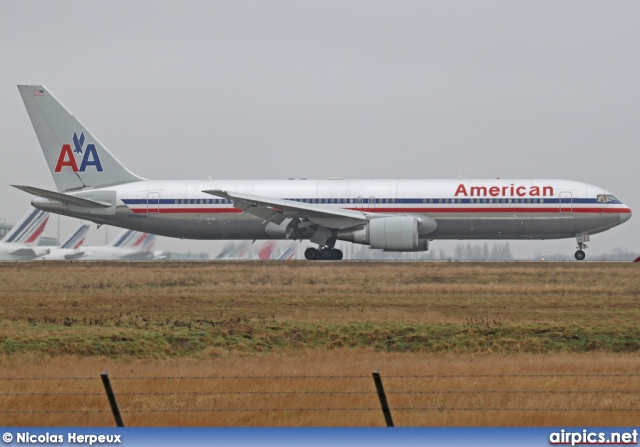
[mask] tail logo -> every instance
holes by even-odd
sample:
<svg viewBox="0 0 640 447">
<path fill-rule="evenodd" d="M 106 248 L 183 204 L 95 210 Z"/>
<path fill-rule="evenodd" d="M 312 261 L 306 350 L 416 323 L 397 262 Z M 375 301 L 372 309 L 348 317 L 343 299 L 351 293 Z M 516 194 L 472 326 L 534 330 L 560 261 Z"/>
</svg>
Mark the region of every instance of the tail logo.
<svg viewBox="0 0 640 447">
<path fill-rule="evenodd" d="M 94 166 L 97 172 L 104 172 L 100 160 L 100 159 L 94 144 L 87 144 L 83 151 L 85 139 L 84 133 L 82 131 L 79 138 L 75 130 L 72 139 L 74 148 L 72 149 L 70 144 L 63 144 L 59 156 L 55 169 L 56 173 L 61 172 L 62 168 L 66 167 L 70 167 L 73 172 L 85 172 L 89 166 Z M 79 168 L 74 154 L 82 155 L 82 159 Z"/>
</svg>

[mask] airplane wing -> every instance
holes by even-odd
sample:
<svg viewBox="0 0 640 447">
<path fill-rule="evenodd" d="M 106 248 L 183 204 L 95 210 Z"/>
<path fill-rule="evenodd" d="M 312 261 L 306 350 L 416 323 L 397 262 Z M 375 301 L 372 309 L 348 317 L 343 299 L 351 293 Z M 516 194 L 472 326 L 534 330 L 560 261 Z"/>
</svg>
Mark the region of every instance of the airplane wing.
<svg viewBox="0 0 640 447">
<path fill-rule="evenodd" d="M 361 225 L 367 222 L 367 217 L 365 213 L 353 210 L 347 210 L 336 207 L 334 208 L 290 200 L 267 197 L 221 190 L 206 190 L 202 192 L 233 201 L 234 207 L 248 213 L 279 225 L 287 219 L 300 218 L 329 229 L 343 229 Z"/>
</svg>

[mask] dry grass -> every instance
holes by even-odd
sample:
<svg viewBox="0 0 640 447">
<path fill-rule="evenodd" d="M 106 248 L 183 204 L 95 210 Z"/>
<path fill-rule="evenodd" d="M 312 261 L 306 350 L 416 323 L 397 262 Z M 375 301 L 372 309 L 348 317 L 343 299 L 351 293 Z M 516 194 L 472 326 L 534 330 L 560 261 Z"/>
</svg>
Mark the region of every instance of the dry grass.
<svg viewBox="0 0 640 447">
<path fill-rule="evenodd" d="M 1 358 L 2 377 L 53 378 L 86 377 L 90 380 L 42 380 L 0 381 L 4 393 L 87 393 L 91 395 L 41 396 L 3 396 L 3 410 L 21 411 L 38 410 L 70 411 L 62 413 L 0 413 L 0 426 L 45 425 L 114 426 L 113 420 L 98 373 L 107 368 L 127 426 L 383 426 L 384 421 L 371 376 L 372 371 L 379 367 L 396 426 L 628 426 L 636 424 L 639 416 L 640 358 L 636 355 L 592 354 L 517 355 L 511 356 L 469 356 L 377 353 L 364 350 L 313 351 L 299 356 L 262 356 L 203 359 L 122 361 L 94 358 L 46 358 L 28 355 Z M 566 377 L 575 374 L 637 375 L 612 377 Z M 219 379 L 218 376 L 251 378 Z"/>
<path fill-rule="evenodd" d="M 195 263 L 0 263 L 0 292 L 5 304 L 0 311 L 0 319 L 9 320 L 62 323 L 66 317 L 93 320 L 139 315 L 157 320 L 181 318 L 272 318 L 283 320 L 336 322 L 399 321 L 405 322 L 458 323 L 471 319 L 493 319 L 505 322 L 591 325 L 637 321 L 640 314 L 640 276 L 636 265 L 629 263 L 315 263 L 302 262 L 270 263 L 223 262 Z"/>
<path fill-rule="evenodd" d="M 380 368 L 397 425 L 455 426 L 632 425 L 638 421 L 637 401 L 640 377 L 628 376 L 639 371 L 640 329 L 638 325 L 640 282 L 636 264 L 601 263 L 226 263 L 0 263 L 0 382 L 4 394 L 0 425 L 114 425 L 98 373 L 108 368 L 128 426 L 376 426 L 384 425 L 370 371 Z M 261 379 L 159 379 L 158 377 L 257 376 Z M 276 379 L 272 376 L 358 376 L 352 378 Z M 568 374 L 613 374 L 625 377 L 561 377 Z M 46 377 L 61 380 L 2 380 Z M 459 377 L 455 375 L 487 375 L 500 377 Z"/>
</svg>

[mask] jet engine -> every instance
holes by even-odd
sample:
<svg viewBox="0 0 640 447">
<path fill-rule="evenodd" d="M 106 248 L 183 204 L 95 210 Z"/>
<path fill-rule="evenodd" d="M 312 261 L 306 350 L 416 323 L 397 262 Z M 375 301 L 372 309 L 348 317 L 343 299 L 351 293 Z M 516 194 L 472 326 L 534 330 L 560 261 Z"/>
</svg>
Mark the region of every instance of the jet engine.
<svg viewBox="0 0 640 447">
<path fill-rule="evenodd" d="M 352 229 L 339 231 L 337 235 L 338 239 L 371 246 L 372 248 L 381 249 L 388 251 L 426 251 L 428 248 L 428 241 L 418 238 L 422 235 L 428 234 L 436 229 L 437 225 L 436 221 L 428 217 L 400 216 L 394 216 L 392 217 L 386 217 L 374 218 L 363 225 Z"/>
</svg>

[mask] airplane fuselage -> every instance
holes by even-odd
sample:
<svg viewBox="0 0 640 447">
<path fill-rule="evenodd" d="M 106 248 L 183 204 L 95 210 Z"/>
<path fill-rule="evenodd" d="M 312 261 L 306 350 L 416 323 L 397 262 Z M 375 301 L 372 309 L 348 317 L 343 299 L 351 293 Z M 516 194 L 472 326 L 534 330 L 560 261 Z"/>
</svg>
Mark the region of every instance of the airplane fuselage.
<svg viewBox="0 0 640 447">
<path fill-rule="evenodd" d="M 564 180 L 540 180 L 496 179 L 492 180 L 206 180 L 168 181 L 148 180 L 86 191 L 77 194 L 81 197 L 98 199 L 106 195 L 115 195 L 117 205 L 105 210 L 91 210 L 89 215 L 86 208 L 40 198 L 34 199 L 33 205 L 44 210 L 101 223 L 172 237 L 192 239 L 279 239 L 284 237 L 268 229 L 268 222 L 235 208 L 232 201 L 202 192 L 217 189 L 278 198 L 330 208 L 348 209 L 378 215 L 428 217 L 437 222 L 437 228 L 419 237 L 431 239 L 551 239 L 574 237 L 579 234 L 596 234 L 620 224 L 631 216 L 631 210 L 618 200 L 602 201 L 599 197 L 612 197 L 606 190 L 589 184 Z M 306 240 L 312 236 L 303 230 L 294 237 Z"/>
</svg>

